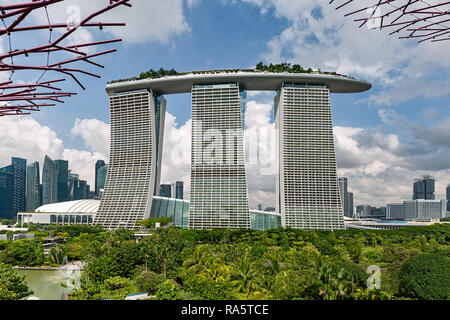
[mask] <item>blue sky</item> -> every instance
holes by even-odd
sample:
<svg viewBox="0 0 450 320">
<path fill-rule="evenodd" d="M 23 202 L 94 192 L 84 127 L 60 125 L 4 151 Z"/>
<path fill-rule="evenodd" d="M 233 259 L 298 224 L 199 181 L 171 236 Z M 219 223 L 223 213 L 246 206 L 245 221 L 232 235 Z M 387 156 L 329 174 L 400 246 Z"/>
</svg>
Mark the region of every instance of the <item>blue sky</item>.
<svg viewBox="0 0 450 320">
<path fill-rule="evenodd" d="M 8 164 L 11 156 L 21 156 L 33 161 L 43 161 L 46 152 L 56 158 L 67 158 L 73 169 L 90 181 L 93 176 L 92 164 L 98 158 L 108 158 L 109 103 L 104 88 L 107 81 L 134 76 L 149 69 L 172 68 L 181 71 L 222 68 L 253 67 L 260 61 L 267 63 L 291 62 L 316 69 L 336 71 L 369 81 L 374 85 L 369 92 L 354 94 L 336 94 L 332 96 L 333 121 L 339 174 L 347 176 L 357 204 L 366 203 L 377 205 L 405 200 L 411 198 L 413 178 L 429 173 L 437 178 L 437 197 L 443 197 L 445 186 L 450 183 L 450 61 L 449 57 L 450 41 L 418 44 L 415 40 L 400 40 L 383 32 L 360 28 L 326 1 L 270 0 L 134 0 L 134 7 L 121 9 L 107 15 L 107 20 L 126 20 L 127 27 L 118 29 L 108 28 L 103 32 L 95 31 L 84 32 L 79 38 L 99 40 L 121 36 L 124 40 L 121 44 L 105 45 L 104 49 L 117 48 L 118 52 L 95 60 L 105 65 L 105 69 L 86 68 L 101 75 L 101 79 L 85 77 L 80 78 L 88 90 L 83 91 L 69 78 L 64 85 L 64 89 L 77 91 L 78 95 L 67 99 L 65 103 L 19 119 L 10 117 L 1 119 L 0 145 L 4 151 L 0 157 L 0 166 Z M 168 96 L 166 132 L 169 136 L 164 143 L 165 153 L 174 148 L 173 143 L 189 145 L 190 94 Z M 256 169 L 248 168 L 250 200 L 254 208 L 259 202 L 268 206 L 273 204 L 275 186 L 273 177 L 259 177 Z M 250 121 L 263 121 L 258 125 L 270 127 L 270 106 L 273 102 L 274 93 L 257 93 L 249 95 L 252 106 L 246 115 Z M 167 155 L 162 182 L 184 179 L 188 189 L 189 166 L 185 163 L 173 163 Z M 67 5 L 80 3 L 74 0 L 67 0 L 50 12 L 53 20 L 67 16 Z M 104 1 L 94 0 L 81 10 L 98 8 Z M 36 76 L 24 73 L 13 76 L 19 80 L 28 80 Z M 24 35 L 16 39 L 16 46 L 21 48 L 26 40 Z M 7 48 L 6 40 L 1 38 L 3 51 Z M 45 38 L 48 34 L 41 32 L 40 37 Z M 59 76 L 45 75 L 50 78 Z"/>
</svg>

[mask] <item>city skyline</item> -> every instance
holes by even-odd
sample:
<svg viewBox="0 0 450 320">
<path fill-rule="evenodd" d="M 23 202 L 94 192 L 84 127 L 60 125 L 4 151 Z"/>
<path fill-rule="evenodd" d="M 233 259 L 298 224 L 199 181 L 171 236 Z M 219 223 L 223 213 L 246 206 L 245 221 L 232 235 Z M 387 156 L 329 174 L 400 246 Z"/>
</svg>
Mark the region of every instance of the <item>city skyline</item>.
<svg viewBox="0 0 450 320">
<path fill-rule="evenodd" d="M 442 54 L 448 51 L 449 43 L 418 44 L 413 40 L 400 40 L 383 32 L 355 28 L 354 22 L 339 15 L 326 1 L 253 1 L 228 1 L 218 2 L 177 0 L 155 4 L 144 2 L 135 4 L 136 12 L 143 12 L 128 20 L 128 26 L 122 30 L 104 29 L 108 33 L 120 33 L 125 36 L 118 55 L 105 58 L 104 64 L 116 66 L 102 71 L 102 79 L 86 79 L 87 90 L 68 100 L 64 105 L 19 119 L 0 119 L 0 123 L 5 129 L 0 135 L 0 147 L 7 152 L 0 156 L 0 166 L 7 166 L 11 155 L 28 159 L 29 163 L 40 161 L 47 153 L 53 159 L 66 159 L 75 165 L 74 170 L 94 185 L 94 172 L 90 169 L 98 159 L 109 159 L 109 114 L 105 94 L 96 94 L 103 91 L 106 81 L 137 75 L 141 72 L 162 67 L 180 70 L 200 70 L 233 66 L 252 67 L 258 62 L 273 63 L 285 61 L 308 67 L 340 72 L 371 81 L 374 85 L 370 92 L 347 97 L 337 95 L 332 98 L 333 124 L 338 174 L 350 178 L 356 204 L 371 202 L 377 206 L 400 201 L 411 194 L 410 180 L 428 173 L 436 178 L 436 196 L 444 199 L 446 186 L 450 181 L 450 166 L 447 160 L 450 153 L 450 112 L 448 106 L 448 84 L 449 62 Z M 190 148 L 190 113 L 182 110 L 189 110 L 190 96 L 169 97 L 166 119 L 166 130 L 168 137 L 165 142 L 161 173 L 161 183 L 183 179 L 187 195 L 191 187 L 187 177 L 190 163 L 182 151 Z M 273 94 L 253 93 L 247 97 L 246 132 L 255 127 L 272 127 L 274 118 Z M 263 203 L 265 207 L 275 205 L 275 177 L 260 177 L 258 166 L 248 165 L 250 207 Z M 183 161 L 173 162 L 169 150 L 179 150 Z M 139 33 L 134 31 L 144 20 L 148 28 Z M 327 33 L 330 28 L 337 28 L 331 42 Z M 165 12 L 172 12 L 171 19 L 163 19 Z M 32 132 L 33 139 L 25 135 L 20 132 Z M 117 15 L 126 15 L 132 13 L 118 11 Z"/>
<path fill-rule="evenodd" d="M 11 164 L 4 167 L 0 167 L 0 218 L 14 218 L 17 213 L 22 212 L 34 212 L 35 209 L 43 205 L 85 199 L 89 199 L 97 197 L 86 180 L 80 179 L 79 175 L 72 172 L 69 168 L 69 161 L 60 159 L 54 161 L 46 154 L 41 166 L 39 161 L 27 164 L 27 159 L 15 157 L 11 157 Z M 99 168 L 92 168 L 95 172 L 99 172 L 98 181 L 103 188 L 106 177 L 106 170 L 100 170 L 108 167 L 102 160 L 104 165 Z"/>
</svg>

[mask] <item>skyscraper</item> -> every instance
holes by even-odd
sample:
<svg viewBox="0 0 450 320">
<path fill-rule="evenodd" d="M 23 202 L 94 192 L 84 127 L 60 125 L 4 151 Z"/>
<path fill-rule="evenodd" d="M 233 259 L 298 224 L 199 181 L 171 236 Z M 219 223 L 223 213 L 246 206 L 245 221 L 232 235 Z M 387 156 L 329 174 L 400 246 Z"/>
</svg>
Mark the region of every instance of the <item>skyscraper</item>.
<svg viewBox="0 0 450 320">
<path fill-rule="evenodd" d="M 449 212 L 450 212 L 450 185 L 448 185 L 446 189 L 446 202 L 447 200 L 446 211 Z"/>
<path fill-rule="evenodd" d="M 350 192 L 348 192 L 348 214 L 346 214 L 346 216 L 352 218 L 354 214 L 354 194 Z"/>
<path fill-rule="evenodd" d="M 27 166 L 26 190 L 26 212 L 32 212 L 41 205 L 40 182 L 40 173 L 39 162 L 35 162 Z"/>
<path fill-rule="evenodd" d="M 105 164 L 98 169 L 96 173 L 97 174 L 95 183 L 96 187 L 95 186 L 96 190 L 95 196 L 99 197 L 100 195 L 100 190 L 104 190 L 106 179 L 107 175 L 108 165 Z"/>
<path fill-rule="evenodd" d="M 68 161 L 62 160 L 58 160 L 54 161 L 55 165 L 56 165 L 57 177 L 57 202 L 62 202 L 69 201 L 68 179 L 69 170 L 68 169 L 69 166 Z"/>
<path fill-rule="evenodd" d="M 137 220 L 147 219 L 151 213 L 152 196 L 159 191 L 160 183 L 160 176 L 166 101 L 161 95 L 154 94 L 151 90 L 126 91 L 110 94 L 111 134 L 111 149 L 106 181 L 104 191 L 99 209 L 94 221 L 95 225 L 101 225 L 108 229 L 123 228 L 134 228 Z"/>
<path fill-rule="evenodd" d="M 414 200 L 422 199 L 427 200 L 434 200 L 435 198 L 434 191 L 435 193 L 435 179 L 430 176 L 423 176 L 423 178 L 421 179 L 416 179 L 414 183 L 413 192 L 414 190 L 413 199 Z"/>
<path fill-rule="evenodd" d="M 14 169 L 12 165 L 0 168 L 0 219 L 14 219 Z"/>
<path fill-rule="evenodd" d="M 42 198 L 42 205 L 48 204 L 55 203 L 57 202 L 57 190 L 58 178 L 56 164 L 51 158 L 46 155 L 44 161 L 42 179 L 42 193 L 43 191 Z"/>
<path fill-rule="evenodd" d="M 183 199 L 184 197 L 184 185 L 183 181 L 176 181 L 175 189 L 175 198 L 178 199 Z"/>
<path fill-rule="evenodd" d="M 162 184 L 161 183 L 160 188 L 159 196 L 169 198 L 173 197 L 172 196 L 171 192 L 172 190 L 172 186 L 169 184 Z"/>
<path fill-rule="evenodd" d="M 349 215 L 349 204 L 348 185 L 348 179 L 345 177 L 339 177 L 338 180 L 339 186 L 339 190 L 341 201 L 343 208 L 344 215 L 348 217 Z"/>
<path fill-rule="evenodd" d="M 69 201 L 75 200 L 76 192 L 78 191 L 76 191 L 79 187 L 79 175 L 74 173 L 69 172 L 68 177 L 68 185 Z"/>
<path fill-rule="evenodd" d="M 74 191 L 74 200 L 76 200 L 89 199 L 90 195 L 90 187 L 85 180 L 78 180 L 78 182 L 79 183 L 75 184 Z"/>
<path fill-rule="evenodd" d="M 189 228 L 198 229 L 224 228 L 235 229 L 250 229 L 250 219 L 248 198 L 247 181 L 244 160 L 243 130 L 245 109 L 245 92 L 241 91 L 238 84 L 234 83 L 226 84 L 198 85 L 192 86 L 192 142 L 191 165 L 191 187 L 189 221 Z"/>
<path fill-rule="evenodd" d="M 98 185 L 99 180 L 98 179 L 98 172 L 101 167 L 105 166 L 105 162 L 102 160 L 98 160 L 95 165 L 95 195 L 98 196 L 98 193 L 99 189 L 103 189 L 104 187 L 104 182 L 106 181 L 106 177 L 105 175 L 105 179 L 103 182 L 103 186 L 100 188 Z"/>
<path fill-rule="evenodd" d="M 25 198 L 26 194 L 26 172 L 27 160 L 25 159 L 13 157 L 12 160 L 12 165 L 14 169 L 14 200 L 13 208 L 14 214 L 25 211 L 26 207 L 26 202 Z"/>
<path fill-rule="evenodd" d="M 277 177 L 277 207 L 283 218 L 283 227 L 335 230 L 344 228 L 342 203 L 339 194 L 331 117 L 330 92 L 337 93 L 363 92 L 371 88 L 370 83 L 341 75 L 313 73 L 265 72 L 254 70 L 216 70 L 185 72 L 174 75 L 135 81 L 115 81 L 107 85 L 106 90 L 110 98 L 111 116 L 111 160 L 101 204 L 94 222 L 109 229 L 134 227 L 136 221 L 148 217 L 153 200 L 152 196 L 159 192 L 161 153 L 165 102 L 161 95 L 166 94 L 192 93 L 192 140 L 189 227 L 202 229 L 219 228 L 247 228 L 251 227 L 248 200 L 247 179 L 244 162 L 243 134 L 245 106 L 245 91 L 263 90 L 278 91 L 276 102 L 276 125 L 280 130 L 279 147 L 275 151 L 280 163 L 280 172 Z"/>
<path fill-rule="evenodd" d="M 335 230 L 344 228 L 343 213 L 343 208 L 339 192 L 331 115 L 330 91 L 328 87 L 320 85 L 298 85 L 284 83 L 280 89 L 275 99 L 275 127 L 279 129 L 280 167 L 277 177 L 277 191 L 276 200 L 277 210 L 282 216 L 282 227 Z"/>
</svg>

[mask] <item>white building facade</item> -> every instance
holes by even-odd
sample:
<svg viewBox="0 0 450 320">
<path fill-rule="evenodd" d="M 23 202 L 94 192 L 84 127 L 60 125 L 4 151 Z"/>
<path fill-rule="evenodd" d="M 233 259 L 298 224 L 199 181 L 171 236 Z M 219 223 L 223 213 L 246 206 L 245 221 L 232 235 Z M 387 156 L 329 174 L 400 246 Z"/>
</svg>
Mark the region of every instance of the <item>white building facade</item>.
<svg viewBox="0 0 450 320">
<path fill-rule="evenodd" d="M 155 95 L 152 90 L 140 90 L 115 93 L 110 96 L 111 126 L 111 148 L 106 181 L 99 210 L 94 221 L 94 225 L 100 225 L 108 229 L 125 228 L 134 228 L 138 220 L 147 219 L 150 215 L 152 200 L 155 190 L 159 193 L 162 150 L 166 101 L 161 95 Z"/>
<path fill-rule="evenodd" d="M 343 208 L 339 191 L 333 135 L 330 98 L 330 91 L 328 87 L 320 85 L 305 85 L 283 84 L 275 99 L 275 125 L 279 132 L 279 144 L 280 151 L 279 172 L 277 176 L 276 187 L 277 210 L 282 216 L 282 226 L 303 229 L 320 229 L 331 230 L 344 229 Z"/>
<path fill-rule="evenodd" d="M 244 154 L 244 134 L 243 130 L 245 109 L 245 100 L 238 84 L 232 83 L 231 84 L 207 85 L 195 85 L 192 89 L 192 141 L 191 164 L 191 184 L 189 222 L 189 228 L 196 229 L 228 228 L 233 229 L 250 229 L 250 221 L 247 182 Z"/>
</svg>

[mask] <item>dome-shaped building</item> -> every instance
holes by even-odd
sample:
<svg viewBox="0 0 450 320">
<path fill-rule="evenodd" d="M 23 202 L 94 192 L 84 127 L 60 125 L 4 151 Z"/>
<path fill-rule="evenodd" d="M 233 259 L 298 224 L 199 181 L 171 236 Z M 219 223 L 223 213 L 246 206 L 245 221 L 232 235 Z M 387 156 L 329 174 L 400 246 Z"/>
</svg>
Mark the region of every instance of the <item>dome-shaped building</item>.
<svg viewBox="0 0 450 320">
<path fill-rule="evenodd" d="M 100 200 L 75 200 L 77 201 L 72 201 L 49 204 L 47 204 L 37 208 L 34 213 L 18 213 L 17 218 L 18 222 L 21 226 L 26 223 L 27 224 L 31 223 L 44 225 L 53 224 L 69 225 L 76 224 L 92 224 L 94 218 L 98 211 Z"/>
</svg>

